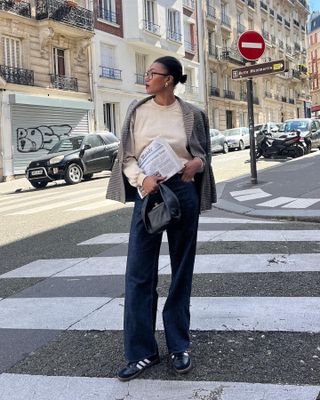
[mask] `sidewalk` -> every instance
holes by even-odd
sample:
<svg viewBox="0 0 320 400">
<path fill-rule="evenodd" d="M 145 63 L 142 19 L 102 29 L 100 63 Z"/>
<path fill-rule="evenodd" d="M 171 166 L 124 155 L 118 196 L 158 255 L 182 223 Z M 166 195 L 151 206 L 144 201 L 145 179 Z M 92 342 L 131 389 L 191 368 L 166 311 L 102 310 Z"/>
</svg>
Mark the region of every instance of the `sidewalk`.
<svg viewBox="0 0 320 400">
<path fill-rule="evenodd" d="M 215 206 L 216 208 L 248 216 L 254 216 L 276 218 L 284 218 L 316 222 L 320 222 L 320 152 L 315 152 L 306 156 L 288 161 L 278 165 L 258 172 L 258 184 L 252 184 L 250 175 L 245 176 L 220 183 L 217 185 L 218 191 L 218 201 Z"/>
</svg>

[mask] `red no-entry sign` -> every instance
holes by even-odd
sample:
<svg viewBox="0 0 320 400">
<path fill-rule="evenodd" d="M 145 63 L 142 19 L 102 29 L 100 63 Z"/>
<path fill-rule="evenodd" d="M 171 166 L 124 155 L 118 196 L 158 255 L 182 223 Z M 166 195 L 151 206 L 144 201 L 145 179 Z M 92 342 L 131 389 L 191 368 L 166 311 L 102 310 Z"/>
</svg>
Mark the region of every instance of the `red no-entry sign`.
<svg viewBox="0 0 320 400">
<path fill-rule="evenodd" d="M 263 54 L 265 50 L 265 42 L 263 37 L 258 32 L 250 30 L 251 31 L 246 31 L 242 33 L 238 40 L 238 49 L 243 58 L 249 61 L 254 61 L 260 58 Z"/>
</svg>

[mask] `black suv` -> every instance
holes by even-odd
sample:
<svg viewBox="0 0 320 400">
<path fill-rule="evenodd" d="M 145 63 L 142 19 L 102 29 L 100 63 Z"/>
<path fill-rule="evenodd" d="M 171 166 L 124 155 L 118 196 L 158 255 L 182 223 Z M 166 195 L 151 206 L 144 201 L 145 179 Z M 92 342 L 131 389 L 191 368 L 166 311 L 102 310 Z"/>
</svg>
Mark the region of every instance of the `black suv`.
<svg viewBox="0 0 320 400">
<path fill-rule="evenodd" d="M 50 182 L 56 180 L 63 179 L 69 184 L 74 184 L 79 183 L 82 179 L 89 180 L 93 175 L 93 173 L 100 172 L 104 170 L 111 170 L 119 148 L 119 141 L 116 136 L 109 132 L 90 134 L 83 136 L 72 136 L 61 140 L 45 155 L 31 162 L 26 169 L 25 173 L 27 178 L 33 187 L 38 188 L 43 188 Z"/>
</svg>

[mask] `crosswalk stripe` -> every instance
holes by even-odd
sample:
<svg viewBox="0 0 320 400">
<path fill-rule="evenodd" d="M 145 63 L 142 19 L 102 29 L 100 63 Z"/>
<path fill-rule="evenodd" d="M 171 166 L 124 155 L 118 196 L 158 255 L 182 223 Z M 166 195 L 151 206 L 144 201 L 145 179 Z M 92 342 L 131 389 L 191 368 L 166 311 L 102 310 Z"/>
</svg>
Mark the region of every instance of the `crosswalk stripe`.
<svg viewBox="0 0 320 400">
<path fill-rule="evenodd" d="M 4 212 L 16 209 L 20 209 L 23 207 L 25 211 L 20 211 L 16 213 L 24 214 L 34 210 L 38 210 L 40 208 L 33 208 L 29 209 L 30 206 L 33 206 L 38 204 L 45 203 L 45 207 L 51 208 L 55 205 L 57 200 L 59 200 L 72 197 L 76 202 L 76 197 L 83 199 L 82 194 L 94 193 L 98 194 L 102 191 L 96 188 L 94 189 L 86 189 L 81 191 L 81 194 L 69 193 L 49 194 L 45 197 L 37 198 L 30 200 L 26 200 L 23 198 L 20 199 L 19 203 L 15 201 L 12 205 L 11 203 L 3 207 L 1 204 L 0 212 Z M 49 202 L 56 202 L 53 204 Z"/>
<path fill-rule="evenodd" d="M 282 224 L 282 222 L 278 221 L 274 221 L 262 220 L 254 219 L 234 218 L 228 218 L 208 217 L 200 217 L 199 220 L 199 224 L 263 224 Z"/>
<path fill-rule="evenodd" d="M 312 297 L 191 297 L 191 329 L 203 331 L 209 330 L 264 331 L 309 332 L 320 333 L 320 298 Z M 66 298 L 60 297 L 58 298 L 8 298 L 0 301 L 0 328 L 15 329 L 100 330 L 123 330 L 123 314 L 124 298 L 89 297 Z M 161 311 L 165 302 L 166 298 L 159 298 L 158 307 L 159 311 L 156 329 L 163 330 Z"/>
<path fill-rule="evenodd" d="M 320 253 L 305 253 L 303 254 L 292 254 L 288 255 L 280 254 L 213 254 L 197 255 L 194 270 L 194 274 L 221 273 L 260 273 L 283 272 L 320 272 Z M 0 279 L 7 278 L 17 278 L 56 277 L 70 277 L 124 275 L 125 271 L 127 256 L 117 256 L 115 257 L 94 257 L 88 258 L 37 260 L 6 273 L 0 275 Z M 168 255 L 161 255 L 159 258 L 159 275 L 170 274 L 170 259 Z"/>
<path fill-rule="evenodd" d="M 271 207 L 275 207 L 283 205 L 290 202 L 294 201 L 295 199 L 291 197 L 277 197 L 277 198 L 264 202 L 257 204 L 258 206 Z"/>
<path fill-rule="evenodd" d="M 95 192 L 97 193 L 89 194 L 80 197 L 74 193 L 71 200 L 61 201 L 56 202 L 44 205 L 45 206 L 35 207 L 37 208 L 26 209 L 8 214 L 11 215 L 28 215 L 38 213 L 44 211 L 51 210 L 55 208 L 63 207 L 81 202 L 87 201 L 93 199 L 101 197 L 104 197 L 104 194 L 99 190 Z"/>
<path fill-rule="evenodd" d="M 47 376 L 3 373 L 0 377 L 0 390 L 7 400 L 78 400 L 82 399 L 89 400 L 107 400 L 125 399 L 130 392 L 130 400 L 151 400 L 150 394 L 160 400 L 202 399 L 231 400 L 258 400 L 262 399 L 271 400 L 316 400 L 320 386 L 268 384 L 237 382 L 227 382 L 221 381 L 217 382 L 199 381 L 156 380 L 136 379 L 125 384 L 113 378 L 100 378 L 65 376 Z"/>
<path fill-rule="evenodd" d="M 285 205 L 283 205 L 283 208 L 296 208 L 301 209 L 306 208 L 318 202 L 320 202 L 320 199 L 314 199 L 304 198 L 302 199 L 296 199 L 293 201 Z"/>
<path fill-rule="evenodd" d="M 312 241 L 310 242 L 320 241 L 320 230 L 245 230 L 227 231 L 214 230 L 210 231 L 198 231 L 198 235 L 197 242 L 224 241 L 232 241 L 243 242 L 248 241 L 267 242 L 274 241 L 278 242 L 291 241 Z M 113 244 L 128 243 L 129 233 L 109 233 L 107 234 L 103 234 L 80 243 L 77 245 Z M 165 232 L 162 241 L 167 243 L 167 236 Z"/>
</svg>

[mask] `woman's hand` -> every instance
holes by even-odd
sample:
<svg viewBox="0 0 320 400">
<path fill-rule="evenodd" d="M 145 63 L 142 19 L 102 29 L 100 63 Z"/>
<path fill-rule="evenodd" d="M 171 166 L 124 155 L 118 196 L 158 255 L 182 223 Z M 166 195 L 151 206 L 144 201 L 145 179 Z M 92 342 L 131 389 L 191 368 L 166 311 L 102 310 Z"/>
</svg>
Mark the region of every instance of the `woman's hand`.
<svg viewBox="0 0 320 400">
<path fill-rule="evenodd" d="M 144 192 L 148 193 L 146 194 L 152 193 L 156 193 L 159 189 L 159 183 L 160 183 L 166 179 L 166 177 L 160 176 L 146 176 L 148 177 L 144 178 L 142 185 Z"/>
<path fill-rule="evenodd" d="M 181 177 L 182 181 L 187 182 L 191 181 L 194 177 L 194 175 L 202 169 L 203 164 L 200 158 L 197 157 L 187 162 L 184 167 L 182 171 L 182 175 Z"/>
</svg>

